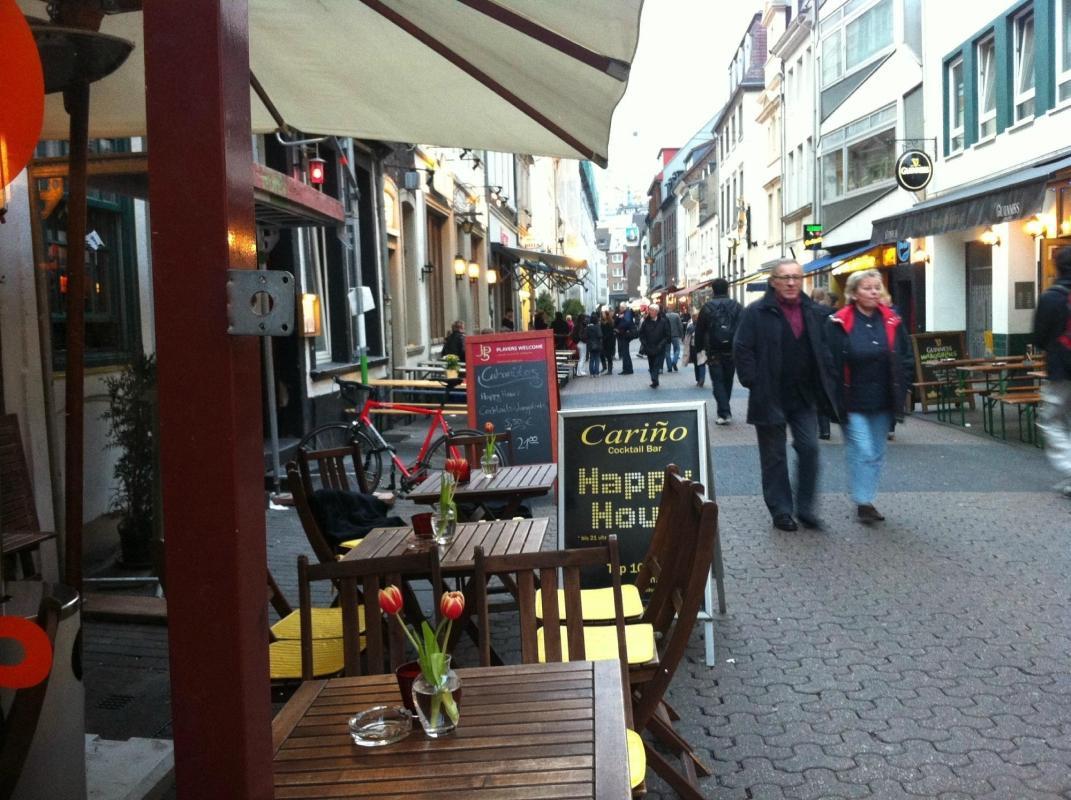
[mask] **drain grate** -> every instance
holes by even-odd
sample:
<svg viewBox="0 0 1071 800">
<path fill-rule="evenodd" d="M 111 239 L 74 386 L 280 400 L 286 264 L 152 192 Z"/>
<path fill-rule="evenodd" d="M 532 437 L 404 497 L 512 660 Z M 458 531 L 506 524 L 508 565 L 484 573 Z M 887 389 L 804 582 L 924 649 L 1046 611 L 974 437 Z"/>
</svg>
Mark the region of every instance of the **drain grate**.
<svg viewBox="0 0 1071 800">
<path fill-rule="evenodd" d="M 134 700 L 134 696 L 123 694 L 111 694 L 106 697 L 98 704 L 97 708 L 114 711 L 121 710 Z"/>
</svg>

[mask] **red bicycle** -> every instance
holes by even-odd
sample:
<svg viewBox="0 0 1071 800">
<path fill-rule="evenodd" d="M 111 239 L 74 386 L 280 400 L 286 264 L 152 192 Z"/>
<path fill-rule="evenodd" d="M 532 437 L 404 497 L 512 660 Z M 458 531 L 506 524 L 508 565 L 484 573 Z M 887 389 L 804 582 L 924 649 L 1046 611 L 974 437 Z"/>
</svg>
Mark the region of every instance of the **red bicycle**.
<svg viewBox="0 0 1071 800">
<path fill-rule="evenodd" d="M 433 408 L 377 399 L 376 388 L 363 383 L 334 378 L 342 397 L 349 405 L 345 413 L 352 418 L 349 422 L 328 423 L 313 430 L 301 440 L 299 447 L 308 450 L 318 450 L 339 447 L 356 441 L 360 449 L 366 479 L 370 491 L 378 489 L 382 478 L 384 454 L 391 465 L 390 489 L 394 491 L 396 472 L 400 474 L 400 491 L 405 492 L 425 479 L 429 470 L 441 470 L 447 457 L 465 457 L 464 451 L 447 446 L 447 437 L 452 434 L 480 434 L 470 429 L 453 429 L 448 422 L 443 408 L 449 396 L 450 384 L 444 384 L 443 396 L 438 408 Z M 428 418 L 428 428 L 416 458 L 409 465 L 400 459 L 394 446 L 387 442 L 374 423 L 371 415 L 378 410 L 392 410 Z"/>
</svg>

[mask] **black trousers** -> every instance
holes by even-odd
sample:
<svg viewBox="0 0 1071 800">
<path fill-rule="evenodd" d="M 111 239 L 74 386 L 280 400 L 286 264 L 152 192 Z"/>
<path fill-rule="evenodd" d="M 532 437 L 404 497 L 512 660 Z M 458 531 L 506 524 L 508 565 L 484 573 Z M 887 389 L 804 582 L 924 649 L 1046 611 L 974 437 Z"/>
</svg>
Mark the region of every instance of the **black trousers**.
<svg viewBox="0 0 1071 800">
<path fill-rule="evenodd" d="M 761 468 L 763 496 L 771 515 L 792 514 L 794 507 L 797 514 L 813 514 L 819 466 L 818 462 L 817 415 L 814 407 L 803 407 L 785 413 L 787 425 L 755 425 L 758 442 Z M 797 456 L 796 495 L 794 504 L 788 469 L 787 444 L 787 428 L 792 430 L 792 446 Z"/>
</svg>

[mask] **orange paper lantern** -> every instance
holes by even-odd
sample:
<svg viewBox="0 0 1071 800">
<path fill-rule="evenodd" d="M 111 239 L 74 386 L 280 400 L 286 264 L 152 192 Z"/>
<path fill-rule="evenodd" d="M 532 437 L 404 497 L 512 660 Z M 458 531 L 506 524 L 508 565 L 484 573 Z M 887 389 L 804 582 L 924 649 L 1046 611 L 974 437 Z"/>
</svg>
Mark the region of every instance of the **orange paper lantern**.
<svg viewBox="0 0 1071 800">
<path fill-rule="evenodd" d="M 0 190 L 12 181 L 23 169 L 30 159 L 41 132 L 44 107 L 44 85 L 42 68 L 36 43 L 25 17 L 14 0 L 0 0 L 0 84 L 2 88 L 0 103 Z"/>
</svg>

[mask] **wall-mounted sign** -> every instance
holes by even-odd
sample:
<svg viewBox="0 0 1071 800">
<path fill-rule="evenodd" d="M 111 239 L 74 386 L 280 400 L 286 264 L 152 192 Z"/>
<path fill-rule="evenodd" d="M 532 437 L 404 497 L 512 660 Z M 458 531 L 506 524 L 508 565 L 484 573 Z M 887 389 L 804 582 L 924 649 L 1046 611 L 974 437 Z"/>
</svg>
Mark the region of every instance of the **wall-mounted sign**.
<svg viewBox="0 0 1071 800">
<path fill-rule="evenodd" d="M 927 186 L 932 178 L 933 164 L 931 157 L 923 151 L 911 149 L 901 154 L 895 165 L 895 179 L 901 188 L 911 191 L 919 191 Z"/>
<path fill-rule="evenodd" d="M 803 246 L 808 249 L 813 250 L 821 249 L 823 241 L 823 226 L 820 224 L 806 224 L 804 228 Z"/>
<path fill-rule="evenodd" d="M 910 263 L 911 258 L 911 242 L 909 241 L 901 240 L 896 243 L 896 260 L 898 264 Z"/>
</svg>

